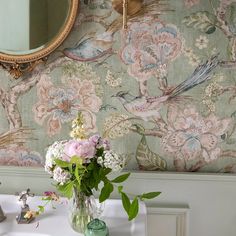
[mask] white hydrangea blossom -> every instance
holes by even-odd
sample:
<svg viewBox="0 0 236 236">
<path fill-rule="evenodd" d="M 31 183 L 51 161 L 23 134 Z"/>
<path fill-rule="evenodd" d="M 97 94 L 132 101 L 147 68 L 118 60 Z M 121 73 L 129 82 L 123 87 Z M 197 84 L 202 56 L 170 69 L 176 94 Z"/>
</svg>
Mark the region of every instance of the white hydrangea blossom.
<svg viewBox="0 0 236 236">
<path fill-rule="evenodd" d="M 103 163 L 104 167 L 112 169 L 112 171 L 116 172 L 122 170 L 123 166 L 124 166 L 124 162 L 123 158 L 119 155 L 115 153 L 111 150 L 107 151 L 106 152 L 105 150 L 104 155 L 105 153 Z"/>
<path fill-rule="evenodd" d="M 45 169 L 48 173 L 52 173 L 52 169 L 55 164 L 55 159 L 61 159 L 64 152 L 64 148 L 65 144 L 66 141 L 55 141 L 48 149 L 46 155 L 45 165 Z"/>
<path fill-rule="evenodd" d="M 102 156 L 99 156 L 97 159 L 97 163 L 101 166 L 103 166 L 103 160 Z"/>
<path fill-rule="evenodd" d="M 69 172 L 66 171 L 59 167 L 56 167 L 53 172 L 53 179 L 62 185 L 66 183 L 66 182 L 70 180 L 71 176 Z"/>
</svg>

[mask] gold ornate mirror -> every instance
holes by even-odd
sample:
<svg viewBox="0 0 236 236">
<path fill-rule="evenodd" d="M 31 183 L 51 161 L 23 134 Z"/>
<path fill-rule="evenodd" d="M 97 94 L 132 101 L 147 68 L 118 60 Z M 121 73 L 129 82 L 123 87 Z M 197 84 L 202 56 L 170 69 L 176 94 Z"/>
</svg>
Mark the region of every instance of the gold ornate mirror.
<svg viewBox="0 0 236 236">
<path fill-rule="evenodd" d="M 14 78 L 18 78 L 25 72 L 31 71 L 39 62 L 46 60 L 47 56 L 57 48 L 65 39 L 68 35 L 72 27 L 76 17 L 79 3 L 79 0 L 0 0 L 0 65 L 11 73 Z"/>
</svg>

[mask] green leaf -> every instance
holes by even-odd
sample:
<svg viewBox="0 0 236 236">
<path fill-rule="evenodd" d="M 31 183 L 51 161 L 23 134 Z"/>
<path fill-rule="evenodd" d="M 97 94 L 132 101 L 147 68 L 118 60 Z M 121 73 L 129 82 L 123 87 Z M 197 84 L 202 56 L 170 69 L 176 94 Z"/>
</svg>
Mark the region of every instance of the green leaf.
<svg viewBox="0 0 236 236">
<path fill-rule="evenodd" d="M 128 215 L 129 215 L 130 205 L 131 205 L 130 200 L 127 195 L 123 192 L 121 192 L 122 202 L 122 204 L 124 208 Z"/>
<path fill-rule="evenodd" d="M 123 189 L 123 186 L 118 186 L 118 192 L 121 193 Z"/>
<path fill-rule="evenodd" d="M 97 157 L 102 156 L 104 151 L 104 150 L 103 146 L 102 148 L 97 149 L 96 154 Z"/>
<path fill-rule="evenodd" d="M 110 194 L 112 193 L 114 188 L 112 184 L 110 182 L 106 182 L 108 183 L 105 183 L 103 189 L 102 187 L 101 192 L 99 197 L 99 201 L 100 203 L 104 201 L 109 198 Z"/>
<path fill-rule="evenodd" d="M 152 199 L 160 195 L 162 193 L 160 192 L 148 192 L 150 193 L 145 193 L 140 196 L 141 201 L 142 200 L 145 199 Z"/>
<path fill-rule="evenodd" d="M 55 161 L 56 165 L 57 165 L 62 168 L 65 168 L 70 166 L 71 164 L 65 161 L 63 161 L 59 159 L 55 159 Z"/>
<path fill-rule="evenodd" d="M 94 186 L 97 191 L 98 187 L 98 186 L 101 181 L 101 179 L 99 175 L 99 166 L 96 164 L 94 167 L 93 175 L 94 181 Z"/>
<path fill-rule="evenodd" d="M 57 185 L 58 192 L 59 190 L 65 197 L 70 198 L 72 197 L 73 191 L 73 186 L 74 182 L 73 181 L 69 181 L 69 182 L 63 185 Z"/>
<path fill-rule="evenodd" d="M 207 11 L 200 11 L 196 12 L 191 14 L 191 15 L 184 17 L 183 21 L 182 22 L 186 24 L 187 27 L 191 27 L 197 29 L 202 32 L 205 33 L 209 34 L 213 33 L 216 29 L 216 24 L 217 20 L 216 16 L 212 14 Z"/>
<path fill-rule="evenodd" d="M 84 192 L 87 196 L 92 195 L 92 191 L 91 190 L 86 184 L 83 180 L 81 183 L 81 187 L 80 187 L 82 192 Z"/>
<path fill-rule="evenodd" d="M 135 197 L 130 206 L 129 211 L 129 215 L 128 213 L 129 217 L 129 221 L 133 219 L 137 216 L 139 210 L 139 206 L 137 197 Z"/>
<path fill-rule="evenodd" d="M 140 169 L 145 170 L 151 171 L 158 170 L 166 170 L 167 168 L 167 164 L 165 160 L 157 154 L 153 152 L 150 150 L 146 140 L 145 136 L 143 136 L 137 148 L 136 154 L 136 158 L 139 165 Z"/>
<path fill-rule="evenodd" d="M 72 156 L 70 162 L 71 163 L 77 164 L 78 166 L 82 166 L 83 162 L 82 158 L 81 158 L 77 156 Z"/>
<path fill-rule="evenodd" d="M 79 184 L 81 181 L 81 176 L 79 174 L 79 170 L 78 172 L 79 169 L 76 163 L 76 166 L 74 174 L 76 178 L 76 179 L 78 182 Z"/>
<path fill-rule="evenodd" d="M 103 168 L 103 173 L 105 176 L 109 174 L 112 170 L 109 168 L 105 168 L 104 170 Z"/>
<path fill-rule="evenodd" d="M 43 213 L 44 211 L 44 206 L 38 206 L 39 212 L 39 213 Z"/>
<path fill-rule="evenodd" d="M 91 170 L 90 171 L 94 169 L 95 166 L 93 162 L 92 162 L 88 165 L 87 170 Z"/>
<path fill-rule="evenodd" d="M 107 180 L 106 174 L 107 176 L 112 170 L 109 168 L 100 168 L 99 171 L 99 177 L 102 181 L 106 182 Z"/>
<path fill-rule="evenodd" d="M 111 182 L 116 183 L 120 183 L 125 181 L 130 175 L 130 173 L 126 173 L 126 174 L 121 175 L 112 180 L 111 181 Z"/>
<path fill-rule="evenodd" d="M 51 197 L 42 197 L 42 200 L 45 201 L 50 201 L 51 199 Z"/>
</svg>

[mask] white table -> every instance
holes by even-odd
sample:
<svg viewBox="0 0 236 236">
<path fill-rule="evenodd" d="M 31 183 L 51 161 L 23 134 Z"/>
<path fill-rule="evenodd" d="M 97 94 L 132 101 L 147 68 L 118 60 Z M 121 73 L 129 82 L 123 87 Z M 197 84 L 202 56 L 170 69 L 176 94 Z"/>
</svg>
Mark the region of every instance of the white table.
<svg viewBox="0 0 236 236">
<path fill-rule="evenodd" d="M 11 195 L 0 195 L 0 203 L 7 217 L 7 219 L 0 224 L 0 236 L 77 236 L 81 235 L 72 230 L 69 224 L 67 214 L 67 210 L 65 204 L 56 204 L 56 209 L 52 209 L 49 203 L 46 207 L 45 213 L 37 217 L 35 221 L 30 224 L 26 225 L 25 224 L 21 225 L 17 224 L 15 217 L 19 214 L 20 210 L 20 204 L 17 200 L 17 196 Z M 105 204 L 105 208 L 103 213 L 102 218 L 106 223 L 109 229 L 110 236 L 146 236 L 147 226 L 147 213 L 145 204 L 141 203 L 139 207 L 139 214 L 136 219 L 130 222 L 128 221 L 127 216 L 122 206 L 121 200 L 113 200 L 107 200 Z M 37 206 L 42 204 L 41 197 L 34 197 L 29 199 L 28 203 L 32 211 L 33 210 L 37 210 Z"/>
</svg>

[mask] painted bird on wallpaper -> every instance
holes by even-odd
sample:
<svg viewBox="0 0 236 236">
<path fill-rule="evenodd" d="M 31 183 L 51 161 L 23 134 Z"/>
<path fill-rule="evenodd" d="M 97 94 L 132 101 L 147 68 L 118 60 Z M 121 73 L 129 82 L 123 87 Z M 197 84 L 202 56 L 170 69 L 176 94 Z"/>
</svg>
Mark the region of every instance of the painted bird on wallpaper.
<svg viewBox="0 0 236 236">
<path fill-rule="evenodd" d="M 92 62 L 96 61 L 101 58 L 108 57 L 113 54 L 114 35 L 118 30 L 122 29 L 123 21 L 122 16 L 118 16 L 118 18 L 113 21 L 106 30 L 105 32 L 96 34 L 92 37 L 89 37 L 80 41 L 73 47 L 64 49 L 63 53 L 68 57 L 75 60 L 85 62 Z M 156 15 L 160 14 L 160 10 L 165 10 L 166 5 L 163 5 L 163 3 L 159 4 L 160 0 L 151 0 L 146 4 L 141 0 L 128 0 L 128 9 L 127 13 L 128 19 L 133 19 L 137 17 L 138 18 L 144 15 Z M 123 15 L 123 0 L 113 0 L 112 3 L 113 8 L 120 14 Z"/>
<path fill-rule="evenodd" d="M 208 60 L 204 63 L 198 66 L 194 71 L 191 76 L 190 76 L 185 80 L 181 83 L 161 96 L 156 96 L 152 97 L 148 96 L 132 96 L 129 92 L 125 92 L 121 91 L 111 97 L 117 97 L 121 102 L 125 109 L 130 113 L 135 116 L 140 117 L 144 120 L 148 120 L 151 118 L 159 118 L 160 114 L 159 112 L 163 105 L 170 101 L 174 102 L 179 100 L 179 95 L 208 80 L 211 78 L 210 74 L 214 68 L 216 68 L 219 62 L 217 55 Z"/>
<path fill-rule="evenodd" d="M 104 56 L 112 54 L 113 37 L 113 33 L 109 32 L 104 32 L 104 33 L 96 35 L 95 37 L 91 37 L 84 40 L 78 43 L 75 47 L 71 48 L 68 48 L 64 49 L 64 54 L 68 57 L 75 60 L 85 62 L 91 61 L 95 61 Z"/>
</svg>

